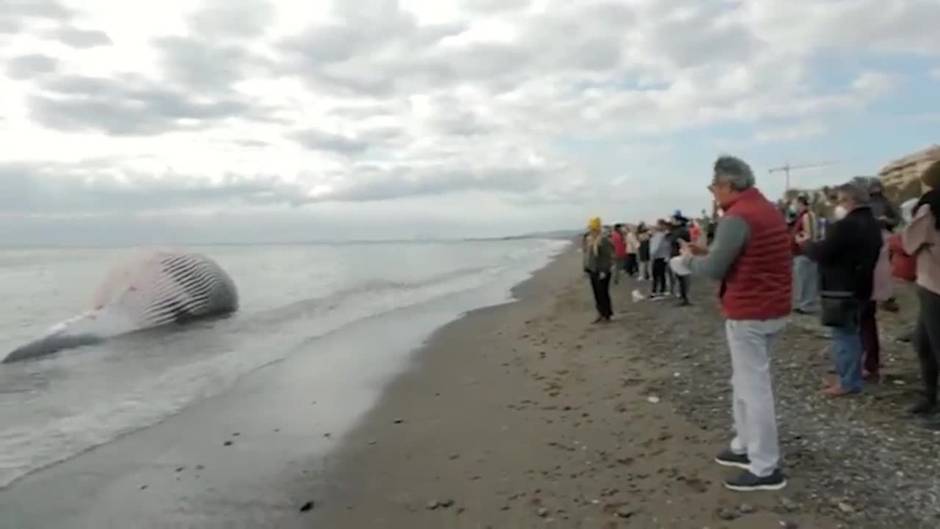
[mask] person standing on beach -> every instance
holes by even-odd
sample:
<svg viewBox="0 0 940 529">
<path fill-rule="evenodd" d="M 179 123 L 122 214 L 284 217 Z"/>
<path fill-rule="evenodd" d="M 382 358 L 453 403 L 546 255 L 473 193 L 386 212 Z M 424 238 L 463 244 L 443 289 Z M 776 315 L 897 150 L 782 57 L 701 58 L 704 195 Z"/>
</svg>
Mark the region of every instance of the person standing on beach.
<svg viewBox="0 0 940 529">
<path fill-rule="evenodd" d="M 735 157 L 724 156 L 715 161 L 713 178 L 709 188 L 715 201 L 725 212 L 717 227 L 714 242 L 709 248 L 696 244 L 683 244 L 683 262 L 694 274 L 721 281 L 720 295 L 732 365 L 733 415 L 736 434 L 729 447 L 717 456 L 716 463 L 745 470 L 741 474 L 723 482 L 726 488 L 737 491 L 778 490 L 786 487 L 787 481 L 779 467 L 780 454 L 770 362 L 771 345 L 774 339 L 784 328 L 791 309 L 792 274 L 790 237 L 785 220 L 774 204 L 766 199 L 756 187 L 752 170 L 745 162 Z"/>
<path fill-rule="evenodd" d="M 611 234 L 611 241 L 613 245 L 615 258 L 615 263 L 613 269 L 613 284 L 619 284 L 621 271 L 625 270 L 627 253 L 625 236 L 623 223 L 615 225 Z"/>
<path fill-rule="evenodd" d="M 649 231 L 644 223 L 639 223 L 637 230 L 637 235 L 639 242 L 638 258 L 639 264 L 638 276 L 640 281 L 649 281 L 651 278 L 651 260 L 650 237 Z"/>
<path fill-rule="evenodd" d="M 651 298 L 658 299 L 667 296 L 667 261 L 670 255 L 670 247 L 667 237 L 667 226 L 665 220 L 659 220 L 651 236 L 650 243 L 652 262 L 652 277 L 653 281 Z"/>
<path fill-rule="evenodd" d="M 638 267 L 637 261 L 640 243 L 635 227 L 629 227 L 626 231 L 626 249 L 627 253 L 625 267 L 626 273 L 632 278 L 637 277 Z"/>
<path fill-rule="evenodd" d="M 861 362 L 863 354 L 860 327 L 862 308 L 873 298 L 874 274 L 883 243 L 881 229 L 869 206 L 870 195 L 865 182 L 856 179 L 837 187 L 836 222 L 829 228 L 826 238 L 819 242 L 811 242 L 807 236 L 798 240 L 804 254 L 821 266 L 822 314 L 823 325 L 832 328 L 832 346 L 838 379 L 827 381 L 828 385 L 823 391 L 827 396 L 838 397 L 861 392 L 863 383 Z"/>
<path fill-rule="evenodd" d="M 803 254 L 797 241 L 805 239 L 814 242 L 819 240 L 815 213 L 811 211 L 809 198 L 802 194 L 797 199 L 794 209 L 795 217 L 792 229 L 794 255 L 793 259 L 794 297 L 794 311 L 800 314 L 807 315 L 815 313 L 818 309 L 819 285 L 819 276 L 817 264 Z"/>
<path fill-rule="evenodd" d="M 920 359 L 925 390 L 925 398 L 910 411 L 923 416 L 937 411 L 938 376 L 940 378 L 940 161 L 934 163 L 922 174 L 922 181 L 930 190 L 922 196 L 913 210 L 912 221 L 902 234 L 903 247 L 905 252 L 916 259 L 916 273 L 920 310 L 914 338 L 915 346 Z"/>
<path fill-rule="evenodd" d="M 688 219 L 681 214 L 678 210 L 673 216 L 672 227 L 669 235 L 670 247 L 670 257 L 675 257 L 680 255 L 682 246 L 692 241 L 691 235 L 688 227 Z M 674 284 L 678 286 L 678 295 L 680 299 L 680 306 L 687 306 L 691 305 L 689 298 L 690 278 L 686 275 L 680 275 L 673 272 L 671 267 L 669 271 Z"/>
<path fill-rule="evenodd" d="M 587 255 L 585 262 L 585 268 L 589 275 L 598 316 L 594 323 L 610 322 L 613 314 L 610 293 L 611 270 L 614 264 L 614 248 L 610 237 L 603 233 L 601 219 L 596 217 L 589 220 L 589 232 L 585 241 L 585 251 Z"/>
</svg>

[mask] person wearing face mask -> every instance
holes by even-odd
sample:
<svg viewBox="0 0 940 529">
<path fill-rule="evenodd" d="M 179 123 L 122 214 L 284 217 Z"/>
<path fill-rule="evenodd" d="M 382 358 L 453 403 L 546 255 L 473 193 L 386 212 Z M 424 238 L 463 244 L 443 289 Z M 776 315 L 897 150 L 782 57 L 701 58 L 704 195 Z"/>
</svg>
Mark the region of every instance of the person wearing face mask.
<svg viewBox="0 0 940 529">
<path fill-rule="evenodd" d="M 805 236 L 798 240 L 804 254 L 818 263 L 821 269 L 822 324 L 832 329 L 832 348 L 838 379 L 827 379 L 824 394 L 833 398 L 857 393 L 862 390 L 862 357 L 863 351 L 860 333 L 862 309 L 872 298 L 875 268 L 883 245 L 880 225 L 872 214 L 869 204 L 870 196 L 866 185 L 856 179 L 837 188 L 836 222 L 829 227 L 825 240 L 814 242 Z"/>
<path fill-rule="evenodd" d="M 609 235 L 603 233 L 601 219 L 596 217 L 589 221 L 589 230 L 584 242 L 584 250 L 586 254 L 585 269 L 590 278 L 593 293 L 598 316 L 594 323 L 602 323 L 609 322 L 613 315 L 610 291 L 611 270 L 614 264 L 614 248 Z"/>
<path fill-rule="evenodd" d="M 794 281 L 793 298 L 794 311 L 800 314 L 811 314 L 816 312 L 818 304 L 818 268 L 815 263 L 801 252 L 797 240 L 807 240 L 815 242 L 818 238 L 816 217 L 810 207 L 809 197 L 801 194 L 790 208 L 794 215 L 794 220 L 792 227 L 794 256 L 793 261 L 793 275 Z"/>
<path fill-rule="evenodd" d="M 924 399 L 911 410 L 915 414 L 927 415 L 937 411 L 938 377 L 940 377 L 940 160 L 927 167 L 921 178 L 923 182 L 930 190 L 921 197 L 914 208 L 911 222 L 902 235 L 904 251 L 916 259 L 916 278 L 920 310 L 916 329 L 914 335 L 914 343 L 921 363 L 923 380 L 925 387 Z"/>
<path fill-rule="evenodd" d="M 720 294 L 722 311 L 726 319 L 726 334 L 731 356 L 734 424 L 736 435 L 729 447 L 717 456 L 716 461 L 720 465 L 744 469 L 741 474 L 725 481 L 725 487 L 737 491 L 779 490 L 788 484 L 779 467 L 780 454 L 770 362 L 772 342 L 784 328 L 791 310 L 792 270 L 791 240 L 785 219 L 775 204 L 765 198 L 755 186 L 755 180 L 750 166 L 738 158 L 723 156 L 715 162 L 712 183 L 708 188 L 723 212 L 715 233 L 714 241 L 707 249 L 696 243 L 683 243 L 681 263 L 694 274 L 721 281 Z"/>
</svg>

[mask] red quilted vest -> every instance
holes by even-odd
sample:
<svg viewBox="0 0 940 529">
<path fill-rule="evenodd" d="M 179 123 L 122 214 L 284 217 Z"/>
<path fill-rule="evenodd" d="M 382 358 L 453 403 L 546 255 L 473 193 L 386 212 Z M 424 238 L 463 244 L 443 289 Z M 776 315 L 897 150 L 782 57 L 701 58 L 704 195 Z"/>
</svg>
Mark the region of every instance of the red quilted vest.
<svg viewBox="0 0 940 529">
<path fill-rule="evenodd" d="M 752 188 L 742 193 L 726 211 L 726 215 L 742 218 L 749 226 L 749 238 L 743 250 L 722 284 L 721 297 L 723 312 L 729 320 L 769 320 L 788 316 L 791 311 L 792 267 L 791 237 L 784 218 L 774 205 L 770 202 L 756 189 Z"/>
</svg>

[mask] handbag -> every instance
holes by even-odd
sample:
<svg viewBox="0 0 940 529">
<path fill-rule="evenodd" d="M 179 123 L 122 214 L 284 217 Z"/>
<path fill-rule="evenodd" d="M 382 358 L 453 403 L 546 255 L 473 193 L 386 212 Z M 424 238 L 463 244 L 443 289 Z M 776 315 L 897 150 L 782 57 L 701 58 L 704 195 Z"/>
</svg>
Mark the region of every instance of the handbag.
<svg viewBox="0 0 940 529">
<path fill-rule="evenodd" d="M 854 326 L 859 323 L 861 306 L 860 302 L 855 296 L 853 292 L 845 291 L 821 291 L 821 322 L 823 326 L 832 327 L 841 327 Z"/>
<path fill-rule="evenodd" d="M 889 242 L 889 247 L 891 254 L 890 260 L 893 277 L 908 282 L 915 282 L 917 278 L 917 269 L 916 258 L 906 253 L 903 248 L 900 235 L 895 234 L 890 237 Z"/>
</svg>

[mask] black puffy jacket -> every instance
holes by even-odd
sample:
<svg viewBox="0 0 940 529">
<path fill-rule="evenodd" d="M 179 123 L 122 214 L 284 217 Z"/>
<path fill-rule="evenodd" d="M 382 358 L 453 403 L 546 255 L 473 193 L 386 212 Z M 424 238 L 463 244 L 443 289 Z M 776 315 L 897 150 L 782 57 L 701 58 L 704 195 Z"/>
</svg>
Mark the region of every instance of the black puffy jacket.
<svg viewBox="0 0 940 529">
<path fill-rule="evenodd" d="M 873 288 L 873 275 L 883 242 L 880 224 L 875 218 L 870 207 L 864 206 L 855 209 L 843 219 L 832 224 L 827 231 L 826 238 L 822 241 L 808 244 L 805 248 L 805 254 L 818 263 L 821 270 L 821 290 L 826 291 L 853 292 L 859 301 L 867 301 L 871 299 Z"/>
</svg>

